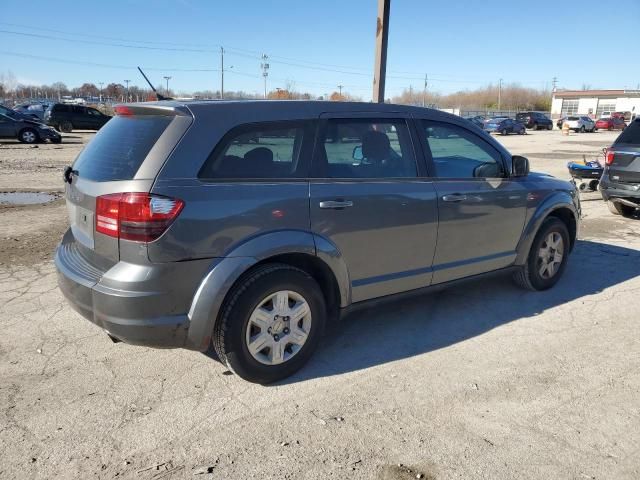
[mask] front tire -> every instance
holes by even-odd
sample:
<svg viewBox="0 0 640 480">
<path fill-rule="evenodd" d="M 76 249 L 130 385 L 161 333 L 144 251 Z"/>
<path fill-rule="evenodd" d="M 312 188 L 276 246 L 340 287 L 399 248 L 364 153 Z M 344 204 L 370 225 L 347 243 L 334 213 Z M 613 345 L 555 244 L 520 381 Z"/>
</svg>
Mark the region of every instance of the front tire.
<svg viewBox="0 0 640 480">
<path fill-rule="evenodd" d="M 545 220 L 533 241 L 526 263 L 514 274 L 514 279 L 520 287 L 534 291 L 546 290 L 554 286 L 563 274 L 566 264 L 570 248 L 570 239 L 568 229 L 564 222 L 555 217 L 550 217 Z"/>
<path fill-rule="evenodd" d="M 584 125 L 581 127 L 580 128 L 580 133 L 585 133 L 586 129 Z"/>
<path fill-rule="evenodd" d="M 615 202 L 608 199 L 607 204 L 609 211 L 615 215 L 621 215 L 625 217 L 629 217 L 633 215 L 635 211 L 635 208 L 628 205 L 625 205 L 619 202 Z"/>
<path fill-rule="evenodd" d="M 18 136 L 18 140 L 23 143 L 29 144 L 33 144 L 39 142 L 40 138 L 36 130 L 30 128 L 26 128 L 21 130 Z"/>
<path fill-rule="evenodd" d="M 301 368 L 309 359 L 318 346 L 326 321 L 326 308 L 324 298 L 317 282 L 304 271 L 285 264 L 267 264 L 251 271 L 240 279 L 229 294 L 214 328 L 213 345 L 218 357 L 232 371 L 245 380 L 256 383 L 267 384 L 286 378 Z"/>
</svg>

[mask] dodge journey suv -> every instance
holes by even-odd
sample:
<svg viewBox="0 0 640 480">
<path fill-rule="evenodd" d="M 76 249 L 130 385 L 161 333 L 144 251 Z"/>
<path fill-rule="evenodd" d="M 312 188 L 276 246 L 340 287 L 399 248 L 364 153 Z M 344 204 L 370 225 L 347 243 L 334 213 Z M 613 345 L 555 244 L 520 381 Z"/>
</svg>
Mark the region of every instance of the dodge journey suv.
<svg viewBox="0 0 640 480">
<path fill-rule="evenodd" d="M 529 173 L 528 159 L 511 154 L 477 127 L 459 117 L 430 109 L 382 104 L 335 102 L 163 102 L 117 106 L 115 115 L 65 170 L 66 198 L 71 224 L 55 254 L 60 288 L 75 309 L 117 341 L 157 347 L 177 347 L 205 351 L 212 345 L 221 361 L 242 378 L 265 384 L 291 375 L 312 356 L 326 324 L 366 302 L 412 293 L 490 272 L 511 272 L 520 285 L 531 290 L 547 290 L 560 279 L 575 241 L 581 208 L 574 185 L 546 175 Z"/>
</svg>

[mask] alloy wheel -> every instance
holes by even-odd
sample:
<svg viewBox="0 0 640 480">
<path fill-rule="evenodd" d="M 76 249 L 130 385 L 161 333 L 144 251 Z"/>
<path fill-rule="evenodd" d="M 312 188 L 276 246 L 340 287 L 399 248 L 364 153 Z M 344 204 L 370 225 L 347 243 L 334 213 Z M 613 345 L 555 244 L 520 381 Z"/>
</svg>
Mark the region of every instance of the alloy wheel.
<svg viewBox="0 0 640 480">
<path fill-rule="evenodd" d="M 22 139 L 27 143 L 34 143 L 36 140 L 36 136 L 34 132 L 30 131 L 24 131 L 22 135 Z"/>
<path fill-rule="evenodd" d="M 556 232 L 550 232 L 543 242 L 538 252 L 538 260 L 537 264 L 538 268 L 538 272 L 541 277 L 545 279 L 549 279 L 556 275 L 559 270 L 562 263 L 564 250 L 564 242 L 560 233 Z"/>
<path fill-rule="evenodd" d="M 312 319 L 310 306 L 303 296 L 294 291 L 284 290 L 271 294 L 259 302 L 249 318 L 245 338 L 247 348 L 252 357 L 259 362 L 266 365 L 277 365 L 288 361 L 300 351 L 308 339 L 311 327 Z"/>
</svg>

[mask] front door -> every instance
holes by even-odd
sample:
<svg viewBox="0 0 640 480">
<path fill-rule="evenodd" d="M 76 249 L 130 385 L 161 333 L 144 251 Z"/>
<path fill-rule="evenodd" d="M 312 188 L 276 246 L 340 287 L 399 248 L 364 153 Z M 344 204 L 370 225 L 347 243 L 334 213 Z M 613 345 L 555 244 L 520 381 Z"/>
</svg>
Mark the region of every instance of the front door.
<svg viewBox="0 0 640 480">
<path fill-rule="evenodd" d="M 437 234 L 437 198 L 432 180 L 422 177 L 422 168 L 418 166 L 406 120 L 401 118 L 375 117 L 366 118 L 330 118 L 322 123 L 314 157 L 314 178 L 310 185 L 311 228 L 315 235 L 322 237 L 335 245 L 347 267 L 350 277 L 353 302 L 427 286 L 431 283 L 431 269 Z"/>
<path fill-rule="evenodd" d="M 0 114 L 0 138 L 16 138 L 17 133 L 16 130 L 16 122 L 12 119 L 4 115 Z"/>
<path fill-rule="evenodd" d="M 426 155 L 431 157 L 436 179 L 435 186 L 438 197 L 439 219 L 438 238 L 433 267 L 434 272 L 433 283 L 440 283 L 505 267 L 512 264 L 516 256 L 516 247 L 522 235 L 526 212 L 527 192 L 520 182 L 509 179 L 507 164 L 499 151 L 479 135 L 461 126 L 443 122 L 421 121 L 420 126 L 426 146 Z"/>
</svg>

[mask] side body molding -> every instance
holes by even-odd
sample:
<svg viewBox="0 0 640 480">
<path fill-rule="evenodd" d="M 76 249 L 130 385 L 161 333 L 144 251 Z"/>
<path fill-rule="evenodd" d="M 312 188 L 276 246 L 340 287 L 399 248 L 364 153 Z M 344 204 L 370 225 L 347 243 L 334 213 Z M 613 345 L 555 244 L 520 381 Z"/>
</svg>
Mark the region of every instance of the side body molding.
<svg viewBox="0 0 640 480">
<path fill-rule="evenodd" d="M 296 230 L 283 230 L 265 233 L 249 239 L 226 253 L 225 257 L 214 259 L 209 272 L 201 282 L 192 301 L 188 316 L 190 322 L 185 347 L 189 349 L 203 351 L 208 349 L 218 313 L 229 290 L 242 274 L 255 264 L 272 257 L 283 254 L 304 254 L 315 257 L 317 251 L 319 260 L 324 261 L 334 274 L 339 286 L 341 307 L 346 305 L 350 295 L 348 276 L 345 265 L 334 246 L 328 241 L 323 241 L 309 232 Z M 316 240 L 320 245 L 316 250 Z"/>
<path fill-rule="evenodd" d="M 555 191 L 541 202 L 527 217 L 523 233 L 517 248 L 517 253 L 515 265 L 522 265 L 527 261 L 527 257 L 535 236 L 543 222 L 554 210 L 563 209 L 570 209 L 576 222 L 576 236 L 579 229 L 580 213 L 572 197 L 568 192 L 562 191 Z"/>
</svg>

